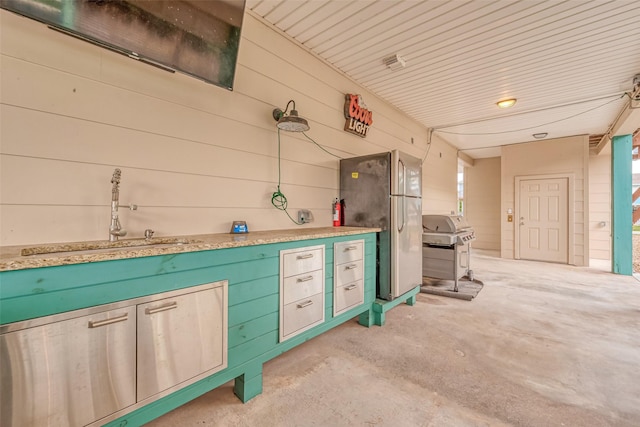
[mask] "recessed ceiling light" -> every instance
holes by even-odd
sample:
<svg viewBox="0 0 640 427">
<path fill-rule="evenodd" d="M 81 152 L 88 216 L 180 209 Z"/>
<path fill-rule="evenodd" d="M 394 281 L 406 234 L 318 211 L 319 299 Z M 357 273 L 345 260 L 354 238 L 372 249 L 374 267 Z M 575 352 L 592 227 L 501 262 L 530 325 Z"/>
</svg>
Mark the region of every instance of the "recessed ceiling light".
<svg viewBox="0 0 640 427">
<path fill-rule="evenodd" d="M 548 136 L 548 133 L 546 132 L 542 132 L 540 133 L 536 133 L 532 135 L 534 138 L 538 139 L 542 139 Z"/>
<path fill-rule="evenodd" d="M 497 106 L 500 108 L 509 108 L 513 106 L 517 101 L 518 100 L 514 98 L 511 98 L 507 99 L 501 100 L 497 102 Z"/>
</svg>

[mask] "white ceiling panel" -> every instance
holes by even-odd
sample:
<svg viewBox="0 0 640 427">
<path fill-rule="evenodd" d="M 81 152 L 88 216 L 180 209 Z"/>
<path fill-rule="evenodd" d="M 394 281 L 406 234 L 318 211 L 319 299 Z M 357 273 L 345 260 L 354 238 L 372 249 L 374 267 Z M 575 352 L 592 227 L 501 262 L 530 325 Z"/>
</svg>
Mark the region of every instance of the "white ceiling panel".
<svg viewBox="0 0 640 427">
<path fill-rule="evenodd" d="M 532 140 L 533 128 L 549 133 L 548 138 L 582 134 L 604 134 L 626 101 L 619 97 L 632 90 L 634 76 L 640 73 L 640 9 L 636 0 L 565 0 L 406 0 L 247 0 L 247 11 L 274 26 L 366 88 L 427 127 L 433 128 L 445 139 L 471 156 L 485 157 L 496 152 L 495 147 Z M 397 53 L 406 60 L 406 67 L 396 71 L 389 70 L 383 63 L 384 58 Z M 507 110 L 498 109 L 495 102 L 508 97 L 518 98 L 516 106 Z"/>
</svg>

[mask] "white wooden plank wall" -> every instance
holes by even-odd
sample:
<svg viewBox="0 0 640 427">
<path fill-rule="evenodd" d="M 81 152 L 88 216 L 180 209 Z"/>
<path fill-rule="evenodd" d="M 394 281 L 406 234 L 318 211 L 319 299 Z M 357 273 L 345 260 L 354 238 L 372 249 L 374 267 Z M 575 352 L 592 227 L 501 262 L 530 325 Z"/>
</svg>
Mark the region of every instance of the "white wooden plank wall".
<svg viewBox="0 0 640 427">
<path fill-rule="evenodd" d="M 588 264 L 588 242 L 586 238 L 589 212 L 587 208 L 588 202 L 588 184 L 584 185 L 588 178 L 588 136 L 583 135 L 573 137 L 561 138 L 523 144 L 519 144 L 503 147 L 501 161 L 502 191 L 502 212 L 505 213 L 510 208 L 514 210 L 516 205 L 514 184 L 516 176 L 531 176 L 549 174 L 573 174 L 574 178 L 574 256 L 570 263 L 575 265 L 582 266 Z M 501 239 L 501 253 L 503 258 L 513 258 L 515 254 L 515 226 L 518 218 L 514 218 L 514 223 L 502 222 Z"/>
<path fill-rule="evenodd" d="M 476 239 L 472 244 L 473 248 L 500 251 L 500 224 L 507 221 L 506 211 L 501 212 L 500 201 L 501 176 L 500 171 L 501 164 L 499 156 L 494 158 L 476 159 L 472 167 L 466 167 L 464 173 L 464 214 L 470 225 L 474 228 Z"/>
<path fill-rule="evenodd" d="M 436 135 L 434 134 L 431 140 L 431 147 L 428 151 L 426 159 L 423 165 L 423 214 L 449 214 L 457 211 L 457 150 L 453 147 L 449 145 Z"/>
<path fill-rule="evenodd" d="M 284 108 L 289 99 L 294 99 L 300 115 L 308 119 L 311 127 L 307 134 L 336 155 L 346 157 L 398 149 L 423 158 L 427 147 L 427 129 L 419 125 L 247 13 L 245 17 L 234 91 L 228 91 L 181 74 L 174 75 L 47 29 L 45 25 L 2 10 L 0 14 L 2 29 L 1 60 L 0 245 L 107 239 L 113 168 L 122 168 L 120 199 L 123 204 L 134 203 L 140 207 L 136 212 L 121 208 L 121 221 L 131 237 L 141 237 L 145 228 L 153 228 L 158 236 L 227 232 L 233 220 L 246 220 L 251 230 L 294 228 L 298 227 L 269 202 L 278 180 L 277 131 L 270 113 L 274 107 Z M 282 192 L 288 197 L 290 214 L 295 217 L 298 209 L 311 209 L 316 220 L 308 227 L 331 225 L 331 203 L 339 193 L 338 159 L 325 153 L 300 134 L 281 133 Z M 424 167 L 424 204 L 426 212 L 455 209 L 455 149 L 435 137 Z M 342 131 L 344 93 L 361 93 L 375 118 L 366 140 Z"/>
<path fill-rule="evenodd" d="M 589 156 L 589 234 L 590 238 L 589 255 L 591 259 L 611 260 L 611 159 L 610 144 L 597 156 Z"/>
</svg>

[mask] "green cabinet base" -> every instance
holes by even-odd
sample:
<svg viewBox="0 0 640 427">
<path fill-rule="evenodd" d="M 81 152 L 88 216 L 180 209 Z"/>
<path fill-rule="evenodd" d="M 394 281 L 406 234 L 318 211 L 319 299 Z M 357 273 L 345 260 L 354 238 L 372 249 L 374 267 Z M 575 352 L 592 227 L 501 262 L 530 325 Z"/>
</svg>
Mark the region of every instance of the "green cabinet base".
<svg viewBox="0 0 640 427">
<path fill-rule="evenodd" d="M 383 326 L 385 323 L 386 312 L 404 302 L 408 305 L 412 306 L 415 305 L 416 297 L 420 290 L 420 286 L 418 286 L 397 298 L 391 301 L 389 301 L 378 299 L 374 302 L 372 307 L 373 315 L 373 324 L 379 326 Z"/>
<path fill-rule="evenodd" d="M 258 363 L 251 367 L 246 369 L 245 373 L 235 378 L 234 387 L 234 394 L 244 403 L 257 396 L 262 393 L 263 382 L 262 371 L 262 364 Z"/>
<path fill-rule="evenodd" d="M 230 381 L 234 381 L 233 393 L 244 403 L 263 393 L 263 364 L 289 350 L 356 317 L 363 326 L 383 325 L 383 313 L 397 303 L 391 302 L 382 307 L 375 300 L 376 274 L 376 233 L 367 232 L 357 236 L 364 241 L 363 303 L 337 315 L 333 315 L 334 269 L 334 244 L 354 240 L 353 235 L 211 250 L 11 271 L 0 273 L 2 288 L 0 295 L 0 324 L 9 323 L 196 286 L 221 280 L 228 280 L 228 367 L 175 391 L 167 390 L 160 399 L 136 408 L 114 419 L 110 416 L 94 424 L 109 427 L 140 426 Z M 284 341 L 279 341 L 279 251 L 312 245 L 324 245 L 325 279 L 323 286 L 325 294 L 325 321 L 302 333 Z M 415 293 L 403 295 L 398 302 L 415 300 Z"/>
</svg>

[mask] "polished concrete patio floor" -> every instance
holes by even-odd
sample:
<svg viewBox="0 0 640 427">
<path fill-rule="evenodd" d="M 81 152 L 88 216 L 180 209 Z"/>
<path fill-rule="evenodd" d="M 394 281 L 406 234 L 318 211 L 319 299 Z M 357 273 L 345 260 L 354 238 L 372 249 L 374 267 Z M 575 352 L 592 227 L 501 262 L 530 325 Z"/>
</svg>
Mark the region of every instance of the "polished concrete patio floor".
<svg viewBox="0 0 640 427">
<path fill-rule="evenodd" d="M 177 426 L 600 426 L 640 426 L 640 283 L 632 277 L 614 275 L 599 269 L 500 259 L 487 252 L 475 251 L 472 261 L 475 277 L 485 283 L 482 290 L 472 302 L 419 293 L 416 306 L 401 305 L 388 312 L 385 326 L 364 328 L 352 320 L 264 364 L 264 393 L 243 405 L 233 394 L 231 382 L 150 423 L 154 427 Z"/>
</svg>

